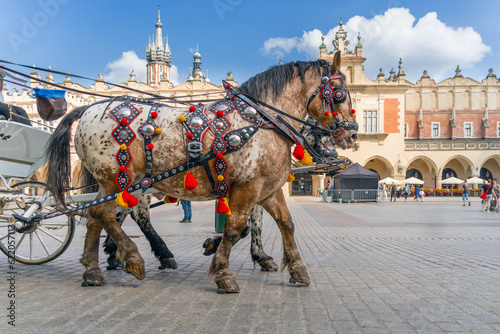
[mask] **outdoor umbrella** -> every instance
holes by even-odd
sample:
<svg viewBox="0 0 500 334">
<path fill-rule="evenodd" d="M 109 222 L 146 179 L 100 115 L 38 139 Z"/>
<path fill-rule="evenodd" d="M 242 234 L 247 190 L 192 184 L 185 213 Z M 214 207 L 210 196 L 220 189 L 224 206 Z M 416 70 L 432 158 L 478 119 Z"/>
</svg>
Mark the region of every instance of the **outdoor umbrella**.
<svg viewBox="0 0 500 334">
<path fill-rule="evenodd" d="M 475 176 L 475 177 L 470 178 L 465 181 L 469 184 L 481 184 L 483 183 L 483 179 L 480 178 Z"/>
<path fill-rule="evenodd" d="M 455 177 L 451 177 L 441 181 L 441 184 L 448 185 L 458 184 L 462 184 L 464 181 L 459 179 Z"/>
<path fill-rule="evenodd" d="M 396 180 L 390 177 L 387 177 L 383 179 L 378 182 L 380 184 L 399 184 L 402 182 L 397 180 Z"/>
<path fill-rule="evenodd" d="M 416 184 L 420 185 L 424 184 L 424 181 L 421 180 L 414 177 L 411 177 L 402 181 L 401 182 L 401 183 L 412 184 Z"/>
</svg>

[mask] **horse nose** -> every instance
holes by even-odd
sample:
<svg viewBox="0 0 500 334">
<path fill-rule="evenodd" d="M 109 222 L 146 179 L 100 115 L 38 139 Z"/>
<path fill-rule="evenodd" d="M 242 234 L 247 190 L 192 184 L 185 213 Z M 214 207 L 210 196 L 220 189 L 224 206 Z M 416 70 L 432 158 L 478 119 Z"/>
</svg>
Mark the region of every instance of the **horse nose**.
<svg viewBox="0 0 500 334">
<path fill-rule="evenodd" d="M 352 142 L 355 142 L 357 139 L 357 133 L 353 133 L 351 136 Z"/>
</svg>

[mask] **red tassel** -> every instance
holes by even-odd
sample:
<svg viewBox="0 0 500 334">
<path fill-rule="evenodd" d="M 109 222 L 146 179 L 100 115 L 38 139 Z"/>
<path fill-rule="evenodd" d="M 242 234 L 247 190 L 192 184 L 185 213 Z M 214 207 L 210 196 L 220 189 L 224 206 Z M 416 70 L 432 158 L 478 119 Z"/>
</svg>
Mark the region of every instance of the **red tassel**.
<svg viewBox="0 0 500 334">
<path fill-rule="evenodd" d="M 188 190 L 193 190 L 198 186 L 198 182 L 197 181 L 191 172 L 188 171 L 185 176 L 184 181 L 184 188 Z"/>
<path fill-rule="evenodd" d="M 297 160 L 302 160 L 304 157 L 304 150 L 303 146 L 299 144 L 299 145 L 296 146 L 294 150 L 293 155 Z"/>
<path fill-rule="evenodd" d="M 163 203 L 164 202 L 168 204 L 171 203 L 175 203 L 177 202 L 177 198 L 167 195 L 165 195 L 163 199 Z"/>
<path fill-rule="evenodd" d="M 116 202 L 120 207 L 125 208 L 129 208 L 133 207 L 138 204 L 138 199 L 125 190 L 119 194 L 118 195 L 116 199 Z"/>
<path fill-rule="evenodd" d="M 230 210 L 223 198 L 220 198 L 217 204 L 216 211 L 219 214 L 226 214 L 230 212 Z"/>
</svg>

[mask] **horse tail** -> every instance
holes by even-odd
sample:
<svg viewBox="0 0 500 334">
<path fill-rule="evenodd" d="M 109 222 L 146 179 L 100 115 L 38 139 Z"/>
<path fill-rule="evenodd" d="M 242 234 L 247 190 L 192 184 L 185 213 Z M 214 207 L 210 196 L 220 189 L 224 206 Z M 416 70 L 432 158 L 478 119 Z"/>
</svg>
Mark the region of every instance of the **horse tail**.
<svg viewBox="0 0 500 334">
<path fill-rule="evenodd" d="M 70 143 L 71 139 L 71 126 L 76 120 L 80 119 L 87 107 L 86 105 L 75 109 L 64 117 L 57 127 L 55 132 L 51 136 L 45 153 L 48 163 L 48 172 L 47 183 L 51 188 L 52 195 L 53 195 L 57 202 L 66 208 L 64 201 L 64 195 L 69 190 L 69 186 L 71 179 Z"/>
</svg>

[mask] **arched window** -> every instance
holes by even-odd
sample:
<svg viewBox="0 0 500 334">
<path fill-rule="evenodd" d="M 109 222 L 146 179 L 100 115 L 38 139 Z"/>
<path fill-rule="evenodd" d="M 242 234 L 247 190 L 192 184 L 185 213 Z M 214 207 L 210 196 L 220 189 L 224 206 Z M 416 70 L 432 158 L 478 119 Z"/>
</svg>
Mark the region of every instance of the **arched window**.
<svg viewBox="0 0 500 334">
<path fill-rule="evenodd" d="M 485 91 L 481 91 L 480 96 L 480 108 L 483 109 L 485 108 L 486 102 L 486 93 Z"/>
<path fill-rule="evenodd" d="M 488 180 L 489 179 L 493 179 L 493 176 L 491 172 L 486 168 L 482 167 L 480 171 L 480 178 Z"/>
<path fill-rule="evenodd" d="M 445 168 L 442 173 L 442 180 L 452 177 L 457 177 L 457 175 L 455 171 L 453 169 L 449 168 Z"/>
<path fill-rule="evenodd" d="M 464 94 L 464 103 L 463 101 L 464 105 L 464 109 L 470 109 L 471 107 L 470 101 L 471 101 L 470 97 L 471 95 L 469 91 L 465 91 Z"/>
<path fill-rule="evenodd" d="M 448 109 L 452 109 L 453 106 L 455 102 L 454 99 L 454 93 L 451 91 L 450 90 L 447 94 L 447 107 Z"/>
<path fill-rule="evenodd" d="M 417 178 L 418 179 L 423 180 L 422 174 L 416 169 L 412 168 L 412 169 L 407 170 L 406 175 L 406 179 L 413 177 Z"/>
<path fill-rule="evenodd" d="M 431 91 L 431 109 L 436 109 L 438 108 L 437 99 L 437 92 L 433 91 L 432 93 Z"/>
</svg>

